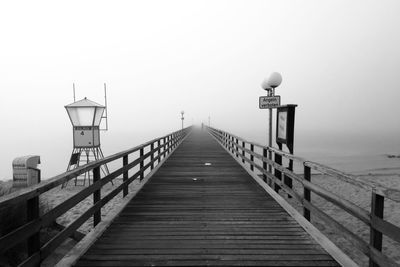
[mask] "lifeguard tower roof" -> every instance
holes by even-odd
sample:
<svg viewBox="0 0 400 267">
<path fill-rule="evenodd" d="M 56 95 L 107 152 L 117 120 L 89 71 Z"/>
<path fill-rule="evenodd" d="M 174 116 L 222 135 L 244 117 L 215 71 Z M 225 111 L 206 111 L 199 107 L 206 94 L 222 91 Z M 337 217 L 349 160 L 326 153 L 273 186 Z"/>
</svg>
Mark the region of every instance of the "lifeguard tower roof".
<svg viewBox="0 0 400 267">
<path fill-rule="evenodd" d="M 104 107 L 102 108 L 106 107 L 102 105 L 90 100 L 85 97 L 84 99 L 77 101 L 65 106 L 66 107 Z"/>
</svg>

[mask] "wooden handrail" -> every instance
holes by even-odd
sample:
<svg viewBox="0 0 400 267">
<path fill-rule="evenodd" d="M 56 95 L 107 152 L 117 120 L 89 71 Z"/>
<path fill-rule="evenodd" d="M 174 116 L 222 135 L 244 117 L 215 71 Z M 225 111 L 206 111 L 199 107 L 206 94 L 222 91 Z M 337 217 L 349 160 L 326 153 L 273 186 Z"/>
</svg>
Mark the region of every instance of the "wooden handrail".
<svg viewBox="0 0 400 267">
<path fill-rule="evenodd" d="M 182 142 L 190 132 L 192 128 L 188 127 L 129 149 L 104 158 L 100 160 L 94 161 L 70 171 L 56 176 L 48 180 L 34 186 L 0 197 L 0 209 L 9 208 L 16 204 L 27 202 L 27 207 L 28 219 L 26 223 L 14 230 L 0 237 L 0 254 L 22 242 L 28 241 L 28 258 L 21 265 L 33 266 L 38 265 L 72 234 L 86 221 L 93 215 L 95 227 L 101 220 L 101 208 L 109 201 L 122 191 L 124 198 L 128 193 L 128 185 L 137 178 L 143 179 L 146 169 L 151 170 L 158 164 Z M 40 195 L 58 186 L 63 184 L 73 178 L 89 171 L 93 171 L 93 183 L 90 185 L 40 216 L 38 212 Z M 40 248 L 39 238 L 39 230 L 54 223 L 57 218 L 79 203 L 91 195 L 93 195 L 93 205 L 86 211 L 49 241 Z M 100 176 L 100 166 L 122 158 L 122 166 L 113 172 L 102 178 Z M 101 196 L 100 191 L 103 186 L 122 175 L 122 183 L 105 196 Z M 128 172 L 130 169 L 139 165 L 140 169 L 129 178 Z M 140 155 L 129 163 L 129 154 L 139 151 Z M 145 153 L 145 149 L 150 151 Z M 149 162 L 145 163 L 148 158 Z"/>
<path fill-rule="evenodd" d="M 369 257 L 370 261 L 370 266 L 398 266 L 394 260 L 389 258 L 382 253 L 382 236 L 385 235 L 395 241 L 400 243 L 400 227 L 383 219 L 383 215 L 384 199 L 387 198 L 400 203 L 400 190 L 389 188 L 374 182 L 365 181 L 356 176 L 345 173 L 319 163 L 313 162 L 277 149 L 246 140 L 230 133 L 215 128 L 205 127 L 209 132 L 234 158 L 238 157 L 237 161 L 243 165 L 248 166 L 251 171 L 256 171 L 276 190 L 281 189 L 285 191 L 303 206 L 303 216 L 310 221 L 311 214 L 323 220 L 329 225 L 337 229 L 339 233 L 349 240 L 354 246 Z M 341 181 L 346 182 L 363 189 L 371 193 L 371 213 L 353 203 L 313 183 L 311 177 L 311 170 L 333 177 Z M 339 222 L 311 203 L 311 193 L 315 193 L 329 202 L 340 208 L 361 221 L 370 227 L 370 243 L 368 244 L 360 237 L 353 233 Z M 303 166 L 304 171 L 304 175 L 299 175 L 281 165 L 279 161 L 268 158 L 267 153 L 268 151 L 272 152 L 276 157 L 282 157 L 292 161 Z M 302 196 L 293 190 L 290 185 L 286 184 L 286 179 L 294 179 L 300 183 L 304 189 L 304 193 Z M 275 176 L 272 171 L 267 170 L 267 165 L 275 169 Z M 258 147 L 262 152 L 255 152 L 255 147 Z M 258 164 L 254 159 L 260 160 L 262 165 Z M 250 148 L 246 148 L 246 143 Z"/>
<path fill-rule="evenodd" d="M 0 207 L 3 207 L 16 204 L 17 203 L 31 198 L 35 196 L 39 195 L 68 181 L 71 179 L 102 165 L 106 164 L 110 162 L 140 150 L 140 149 L 148 146 L 152 143 L 154 143 L 166 137 L 170 137 L 173 133 L 159 138 L 154 139 L 142 144 L 132 148 L 106 157 L 97 161 L 93 161 L 85 165 L 79 167 L 75 169 L 58 175 L 40 183 L 35 185 L 28 188 L 23 189 L 4 196 L 0 198 Z"/>
</svg>

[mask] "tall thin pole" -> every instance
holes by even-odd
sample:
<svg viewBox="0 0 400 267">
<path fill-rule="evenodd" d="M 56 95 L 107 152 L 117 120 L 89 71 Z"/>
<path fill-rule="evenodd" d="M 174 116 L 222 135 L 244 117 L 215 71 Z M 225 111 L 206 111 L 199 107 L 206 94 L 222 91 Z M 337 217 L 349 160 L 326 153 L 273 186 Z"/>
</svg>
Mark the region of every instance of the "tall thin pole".
<svg viewBox="0 0 400 267">
<path fill-rule="evenodd" d="M 211 127 L 210 122 L 210 115 L 208 118 L 208 126 Z"/>
<path fill-rule="evenodd" d="M 73 96 L 74 102 L 76 102 L 75 93 L 75 85 L 73 82 Z"/>
<path fill-rule="evenodd" d="M 106 123 L 106 129 L 105 129 L 107 132 L 108 128 L 108 111 L 107 102 L 107 98 L 106 83 L 104 83 L 104 90 L 105 106 L 105 116 L 104 116 Z"/>
<path fill-rule="evenodd" d="M 272 133 L 272 108 L 269 108 L 269 128 L 268 145 L 271 149 L 272 147 Z M 272 152 L 270 149 L 268 153 L 268 157 L 272 162 Z M 271 89 L 269 92 L 269 96 L 274 96 L 274 89 Z M 269 164 L 268 169 L 269 172 L 272 173 L 272 168 L 271 164 Z"/>
</svg>

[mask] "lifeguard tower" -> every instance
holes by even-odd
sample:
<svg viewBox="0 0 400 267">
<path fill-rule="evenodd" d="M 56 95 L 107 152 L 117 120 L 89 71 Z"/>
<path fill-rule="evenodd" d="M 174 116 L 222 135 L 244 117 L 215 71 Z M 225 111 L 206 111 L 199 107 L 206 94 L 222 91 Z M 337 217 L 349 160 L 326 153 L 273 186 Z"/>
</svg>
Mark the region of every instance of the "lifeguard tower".
<svg viewBox="0 0 400 267">
<path fill-rule="evenodd" d="M 67 112 L 73 127 L 73 150 L 67 169 L 67 171 L 88 163 L 91 161 L 104 158 L 104 157 L 100 144 L 100 125 L 102 118 L 107 118 L 102 115 L 106 112 L 106 106 L 102 105 L 90 100 L 85 97 L 85 98 L 65 106 Z M 83 175 L 83 185 L 85 185 L 87 178 L 90 185 L 91 174 L 88 172 Z M 103 175 L 108 175 L 109 171 L 107 165 L 102 165 L 101 168 Z M 75 177 L 75 185 L 77 185 L 78 177 Z"/>
</svg>

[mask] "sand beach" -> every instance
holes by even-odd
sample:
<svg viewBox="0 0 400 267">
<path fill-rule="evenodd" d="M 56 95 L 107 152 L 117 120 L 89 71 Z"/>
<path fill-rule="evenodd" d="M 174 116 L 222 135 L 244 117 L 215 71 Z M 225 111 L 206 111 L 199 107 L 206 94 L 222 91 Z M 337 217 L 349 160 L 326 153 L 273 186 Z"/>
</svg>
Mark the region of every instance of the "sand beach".
<svg viewBox="0 0 400 267">
<path fill-rule="evenodd" d="M 325 175 L 312 174 L 312 182 L 331 192 L 335 193 L 341 197 L 350 201 L 367 211 L 370 211 L 371 193 L 364 190 Z M 369 229 L 365 224 L 344 211 L 315 194 L 312 194 L 312 203 L 323 210 L 354 233 L 369 243 Z M 321 220 L 312 216 L 312 223 L 357 263 L 361 266 L 368 266 L 368 259 L 364 254 L 354 249 L 351 243 L 333 229 L 331 229 Z M 67 186 L 54 188 L 41 196 L 41 201 L 44 207 L 53 208 L 85 188 L 80 181 L 76 187 L 71 180 Z M 386 187 L 400 189 L 400 173 L 391 168 L 371 170 L 355 173 L 364 180 L 380 183 Z M 82 201 L 63 215 L 57 219 L 57 223 L 66 227 L 77 218 L 93 204 L 92 195 Z M 396 225 L 400 225 L 400 204 L 386 199 L 385 204 L 384 218 Z M 66 254 L 77 242 L 69 238 L 64 244 L 57 249 L 42 265 L 45 266 L 52 266 Z M 400 264 L 400 246 L 388 238 L 384 238 L 383 245 L 384 253 L 395 260 Z M 106 205 L 102 209 L 102 217 L 107 216 L 111 210 L 120 204 L 122 200 L 122 194 L 120 193 Z M 93 229 L 93 221 L 92 217 L 77 230 L 85 235 Z M 114 184 L 109 183 L 104 186 L 101 192 L 102 196 L 105 195 L 121 183 L 121 179 L 115 179 Z M 301 213 L 303 209 L 292 198 L 288 198 L 286 193 L 279 193 Z M 300 184 L 294 181 L 294 188 L 301 196 L 303 188 Z M 134 181 L 130 186 L 130 190 L 134 190 L 139 181 Z M 6 183 L 2 182 L 2 187 L 10 186 L 10 182 Z M 50 236 L 56 232 L 48 233 Z"/>
<path fill-rule="evenodd" d="M 313 183 L 353 203 L 367 211 L 371 210 L 371 193 L 352 185 L 343 182 L 326 175 L 314 174 L 311 179 Z M 338 207 L 315 194 L 311 194 L 311 202 L 343 225 L 366 242 L 369 243 L 369 228 L 362 222 Z M 361 266 L 368 266 L 368 258 L 361 252 L 355 249 L 353 245 L 336 230 L 332 229 L 321 220 L 311 215 L 311 220 L 314 225 L 358 264 Z M 360 173 L 357 175 L 367 181 L 371 181 L 376 182 L 386 187 L 400 190 L 400 173 L 392 173 L 389 169 L 385 172 L 381 170 L 372 170 L 367 173 Z M 400 227 L 400 204 L 385 198 L 384 219 Z M 396 261 L 400 264 L 400 245 L 396 242 L 384 236 L 383 241 L 383 252 L 388 256 Z M 301 213 L 303 212 L 302 207 L 292 198 L 288 198 L 286 194 L 281 193 L 289 203 L 297 209 Z M 303 187 L 295 182 L 293 183 L 295 191 L 302 195 Z"/>
</svg>

